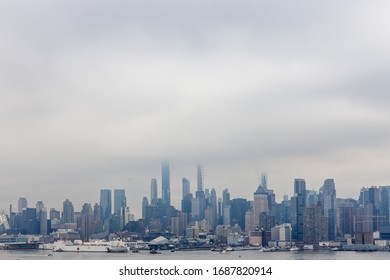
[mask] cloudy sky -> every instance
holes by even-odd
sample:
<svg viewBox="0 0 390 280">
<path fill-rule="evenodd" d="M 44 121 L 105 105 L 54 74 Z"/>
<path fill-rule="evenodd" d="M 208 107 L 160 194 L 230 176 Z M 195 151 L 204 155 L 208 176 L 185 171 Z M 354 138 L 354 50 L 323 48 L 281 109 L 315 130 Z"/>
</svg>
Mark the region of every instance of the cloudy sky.
<svg viewBox="0 0 390 280">
<path fill-rule="evenodd" d="M 98 202 L 100 188 L 125 188 L 131 210 L 139 218 L 142 196 L 149 196 L 150 178 L 157 178 L 161 196 L 161 161 L 169 158 L 171 167 L 171 191 L 173 204 L 180 209 L 181 177 L 188 177 L 193 191 L 196 187 L 196 166 L 199 162 L 204 168 L 205 187 L 215 187 L 220 196 L 224 188 L 229 188 L 232 197 L 252 198 L 262 172 L 266 172 L 279 201 L 284 194 L 292 195 L 294 178 L 305 178 L 308 189 L 318 189 L 326 178 L 335 178 L 338 197 L 358 197 L 360 187 L 390 184 L 390 38 L 389 1 L 306 1 L 302 0 L 210 1 L 146 1 L 142 0 L 86 1 L 25 1 L 3 0 L 0 5 L 0 209 L 7 210 L 11 202 L 16 209 L 18 197 L 26 197 L 31 208 L 41 199 L 47 208 L 62 209 L 62 202 L 68 197 L 79 211 L 83 202 Z"/>
</svg>

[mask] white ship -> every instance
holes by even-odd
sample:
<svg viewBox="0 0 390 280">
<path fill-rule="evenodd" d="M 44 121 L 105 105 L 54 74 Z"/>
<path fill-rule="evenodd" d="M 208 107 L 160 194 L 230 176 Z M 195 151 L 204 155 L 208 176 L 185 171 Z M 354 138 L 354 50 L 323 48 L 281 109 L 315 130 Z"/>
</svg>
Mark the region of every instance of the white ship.
<svg viewBox="0 0 390 280">
<path fill-rule="evenodd" d="M 100 240 L 96 240 L 89 242 L 83 242 L 80 240 L 75 240 L 73 243 L 69 241 L 58 241 L 53 244 L 53 251 L 58 252 L 128 252 L 128 249 L 125 244 L 119 241 L 113 241 L 109 242 Z"/>
</svg>

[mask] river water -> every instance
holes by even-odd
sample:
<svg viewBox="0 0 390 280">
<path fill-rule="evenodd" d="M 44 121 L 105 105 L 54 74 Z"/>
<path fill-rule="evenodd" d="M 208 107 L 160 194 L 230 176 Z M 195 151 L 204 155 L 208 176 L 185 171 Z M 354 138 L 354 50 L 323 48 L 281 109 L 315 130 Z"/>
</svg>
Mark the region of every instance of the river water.
<svg viewBox="0 0 390 280">
<path fill-rule="evenodd" d="M 245 251 L 234 251 L 223 254 L 218 252 L 206 251 L 178 251 L 174 252 L 168 251 L 161 251 L 161 254 L 152 255 L 147 251 L 140 251 L 140 253 L 104 253 L 90 252 L 86 253 L 68 252 L 54 252 L 47 250 L 0 250 L 0 260 L 390 260 L 390 252 L 385 251 L 369 252 L 341 251 L 301 251 L 273 252 Z"/>
</svg>

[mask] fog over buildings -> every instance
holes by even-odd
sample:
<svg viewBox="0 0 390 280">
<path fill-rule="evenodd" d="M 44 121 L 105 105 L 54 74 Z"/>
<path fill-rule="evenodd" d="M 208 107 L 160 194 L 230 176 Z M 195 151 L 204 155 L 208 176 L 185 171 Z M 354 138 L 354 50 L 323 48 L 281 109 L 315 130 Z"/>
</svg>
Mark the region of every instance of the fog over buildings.
<svg viewBox="0 0 390 280">
<path fill-rule="evenodd" d="M 159 197 L 161 197 L 161 161 L 168 158 L 170 163 L 170 192 L 173 206 L 180 207 L 182 178 L 186 176 L 195 190 L 197 176 L 196 165 L 202 164 L 204 188 L 215 188 L 219 196 L 226 187 L 233 197 L 251 198 L 258 185 L 261 172 L 268 173 L 268 183 L 280 201 L 285 193 L 292 196 L 295 178 L 305 178 L 307 189 L 319 189 L 326 178 L 335 178 L 338 197 L 356 197 L 363 186 L 390 185 L 390 135 L 389 124 L 390 22 L 387 17 L 390 6 L 388 1 L 248 1 L 67 1 L 62 3 L 50 1 L 11 1 L 5 0 L 0 11 L 0 172 L 0 209 L 8 209 L 10 202 L 16 207 L 20 196 L 32 203 L 42 201 L 49 207 L 61 208 L 65 199 L 71 200 L 78 212 L 84 202 L 98 203 L 100 189 L 125 189 L 129 207 L 139 218 L 143 196 L 148 196 L 152 178 L 157 178 Z"/>
</svg>

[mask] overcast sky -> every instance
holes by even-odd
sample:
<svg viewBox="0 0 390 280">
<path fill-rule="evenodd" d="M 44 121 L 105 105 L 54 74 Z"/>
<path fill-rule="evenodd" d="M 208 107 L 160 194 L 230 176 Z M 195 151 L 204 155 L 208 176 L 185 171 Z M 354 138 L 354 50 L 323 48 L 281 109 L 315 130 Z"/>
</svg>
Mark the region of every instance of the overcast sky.
<svg viewBox="0 0 390 280">
<path fill-rule="evenodd" d="M 294 178 L 305 178 L 308 189 L 319 189 L 326 178 L 335 178 L 337 197 L 358 197 L 360 189 L 365 186 L 390 184 L 390 40 L 390 1 L 277 1 L 209 1 L 143 1 L 91 1 L 29 1 L 1 0 L 0 7 L 0 209 L 7 210 L 11 202 L 16 210 L 18 197 L 26 197 L 31 208 L 41 199 L 48 209 L 54 207 L 62 211 L 62 202 L 69 197 L 78 212 L 83 202 L 98 203 L 100 188 L 125 188 L 131 210 L 139 219 L 142 196 L 150 196 L 150 179 L 157 178 L 161 197 L 161 161 L 169 158 L 171 167 L 171 193 L 173 205 L 180 209 L 181 179 L 186 176 L 191 182 L 191 191 L 196 190 L 196 164 L 203 165 L 205 188 L 216 188 L 218 196 L 228 187 L 232 198 L 241 197 L 252 199 L 262 172 L 268 173 L 269 186 L 275 190 L 278 202 L 284 194 L 292 195 Z"/>
</svg>

